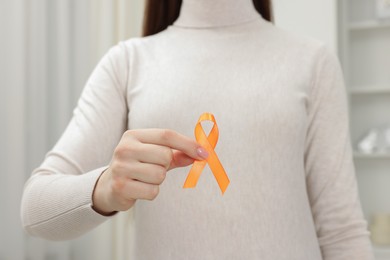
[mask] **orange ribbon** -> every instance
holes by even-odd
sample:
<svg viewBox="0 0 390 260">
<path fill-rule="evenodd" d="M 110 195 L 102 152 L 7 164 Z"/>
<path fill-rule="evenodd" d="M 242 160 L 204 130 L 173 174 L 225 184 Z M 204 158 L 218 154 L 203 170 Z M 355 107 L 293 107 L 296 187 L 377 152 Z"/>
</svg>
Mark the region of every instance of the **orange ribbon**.
<svg viewBox="0 0 390 260">
<path fill-rule="evenodd" d="M 209 156 L 206 160 L 198 161 L 194 162 L 185 182 L 183 188 L 191 188 L 195 187 L 202 171 L 207 162 L 223 194 L 230 182 L 227 175 L 214 150 L 218 140 L 219 134 L 218 127 L 215 120 L 214 116 L 210 113 L 203 113 L 200 117 L 196 125 L 195 130 L 195 135 L 197 142 L 203 146 L 208 152 Z M 204 121 L 213 121 L 213 126 L 208 136 L 207 136 L 202 127 L 201 122 Z"/>
</svg>

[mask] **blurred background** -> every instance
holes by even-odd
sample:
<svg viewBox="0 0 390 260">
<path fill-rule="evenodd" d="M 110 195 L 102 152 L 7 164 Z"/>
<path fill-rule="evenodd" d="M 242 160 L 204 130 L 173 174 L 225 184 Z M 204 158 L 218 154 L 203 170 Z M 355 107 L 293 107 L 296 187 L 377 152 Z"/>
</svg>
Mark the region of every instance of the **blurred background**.
<svg viewBox="0 0 390 260">
<path fill-rule="evenodd" d="M 46 152 L 55 144 L 71 117 L 73 109 L 88 77 L 99 60 L 112 46 L 123 40 L 141 35 L 141 30 L 144 0 L 0 0 L 0 107 L 0 260 L 35 260 L 128 259 L 121 249 L 129 245 L 131 227 L 125 219 L 132 216 L 127 213 L 121 214 L 93 231 L 75 240 L 64 242 L 49 242 L 26 235 L 21 228 L 19 213 L 20 201 L 24 183 L 33 169 L 41 163 Z M 345 74 L 350 107 L 351 136 L 355 152 L 354 156 L 364 214 L 369 222 L 377 259 L 390 259 L 390 20 L 390 0 L 273 0 L 276 25 L 294 32 L 311 36 L 324 42 L 339 55 Z"/>
</svg>

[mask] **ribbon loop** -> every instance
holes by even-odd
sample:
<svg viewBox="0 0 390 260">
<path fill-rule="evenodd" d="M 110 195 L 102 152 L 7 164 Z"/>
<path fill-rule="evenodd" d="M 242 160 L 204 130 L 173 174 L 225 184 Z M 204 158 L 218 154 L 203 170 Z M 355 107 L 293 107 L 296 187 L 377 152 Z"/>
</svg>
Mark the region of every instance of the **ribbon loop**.
<svg viewBox="0 0 390 260">
<path fill-rule="evenodd" d="M 202 161 L 196 161 L 194 162 L 185 182 L 183 188 L 191 188 L 195 187 L 202 171 L 207 162 L 221 190 L 223 195 L 225 191 L 230 182 L 228 177 L 214 149 L 218 141 L 219 133 L 215 118 L 213 114 L 209 113 L 203 113 L 200 117 L 195 127 L 195 136 L 197 141 L 208 151 L 209 155 L 207 159 Z M 213 122 L 213 126 L 208 136 L 205 133 L 201 124 L 202 121 L 209 121 Z"/>
</svg>

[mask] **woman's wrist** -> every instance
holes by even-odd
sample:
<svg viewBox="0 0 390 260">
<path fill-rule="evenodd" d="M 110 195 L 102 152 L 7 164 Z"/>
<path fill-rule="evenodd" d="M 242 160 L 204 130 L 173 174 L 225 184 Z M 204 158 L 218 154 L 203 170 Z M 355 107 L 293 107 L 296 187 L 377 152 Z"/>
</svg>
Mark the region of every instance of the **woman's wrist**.
<svg viewBox="0 0 390 260">
<path fill-rule="evenodd" d="M 104 203 L 105 201 L 105 197 L 106 197 L 102 191 L 104 187 L 105 176 L 107 173 L 108 168 L 102 172 L 102 173 L 97 180 L 92 194 L 92 209 L 98 213 L 104 216 L 111 216 L 117 213 L 118 212 L 111 209 L 107 206 L 104 206 L 109 203 Z"/>
</svg>

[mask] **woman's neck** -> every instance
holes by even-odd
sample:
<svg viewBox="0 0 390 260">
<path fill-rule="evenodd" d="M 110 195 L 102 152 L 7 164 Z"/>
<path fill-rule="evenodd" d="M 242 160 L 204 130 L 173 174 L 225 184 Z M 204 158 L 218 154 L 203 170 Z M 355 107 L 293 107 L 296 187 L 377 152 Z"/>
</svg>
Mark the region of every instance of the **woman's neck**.
<svg viewBox="0 0 390 260">
<path fill-rule="evenodd" d="M 248 22 L 257 19 L 260 15 L 256 10 L 253 3 L 253 0 L 183 0 L 179 17 L 174 23 L 175 26 L 197 28 L 207 28 L 229 26 Z"/>
</svg>

